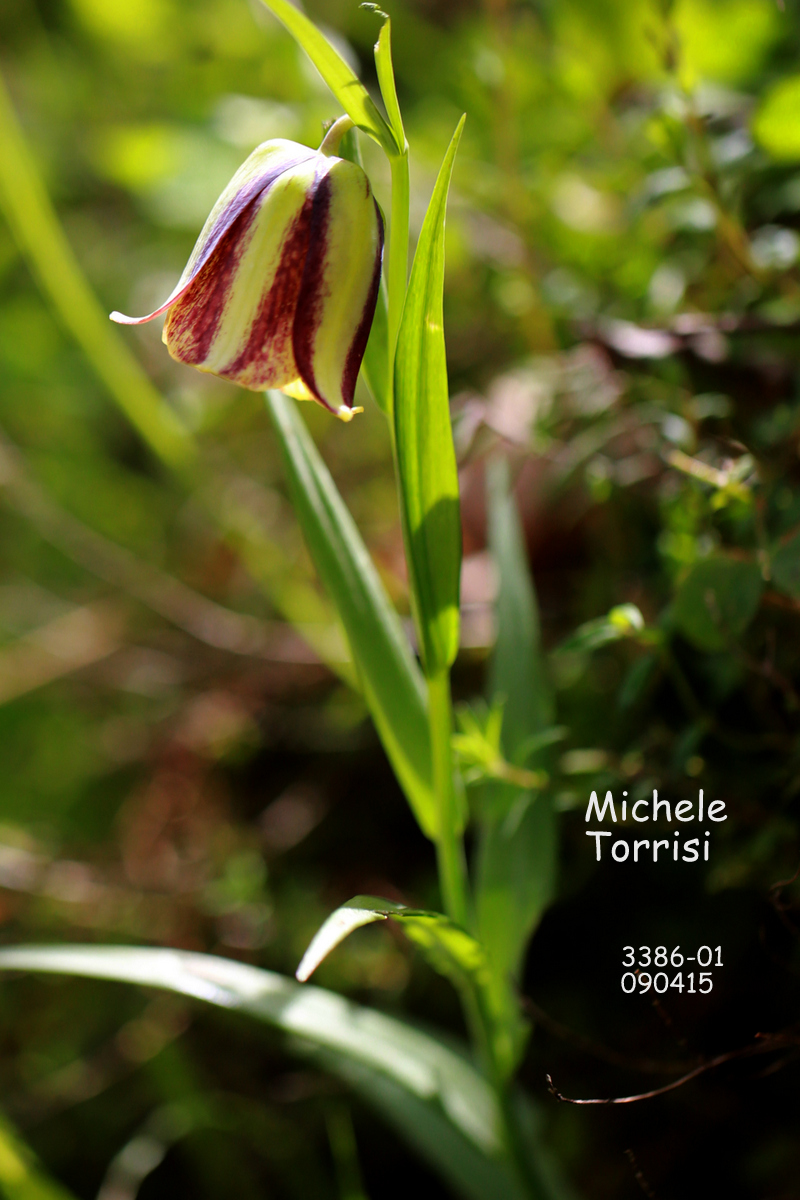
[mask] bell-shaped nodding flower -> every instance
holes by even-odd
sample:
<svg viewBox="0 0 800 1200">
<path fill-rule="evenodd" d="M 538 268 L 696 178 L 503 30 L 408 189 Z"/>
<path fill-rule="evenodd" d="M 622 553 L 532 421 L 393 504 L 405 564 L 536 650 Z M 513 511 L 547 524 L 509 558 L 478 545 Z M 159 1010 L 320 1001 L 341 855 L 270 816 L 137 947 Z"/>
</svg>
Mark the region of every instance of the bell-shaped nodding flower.
<svg viewBox="0 0 800 1200">
<path fill-rule="evenodd" d="M 366 175 L 358 165 L 333 155 L 343 132 L 352 124 L 346 117 L 337 122 L 317 151 L 279 138 L 260 145 L 239 169 L 211 211 L 178 284 L 167 301 L 150 315 L 136 319 L 112 312 L 113 321 L 140 325 L 167 311 L 163 340 L 173 358 L 257 391 L 273 387 L 300 399 L 313 399 L 344 420 L 351 420 L 356 382 L 375 311 L 383 250 L 383 222 Z"/>
</svg>

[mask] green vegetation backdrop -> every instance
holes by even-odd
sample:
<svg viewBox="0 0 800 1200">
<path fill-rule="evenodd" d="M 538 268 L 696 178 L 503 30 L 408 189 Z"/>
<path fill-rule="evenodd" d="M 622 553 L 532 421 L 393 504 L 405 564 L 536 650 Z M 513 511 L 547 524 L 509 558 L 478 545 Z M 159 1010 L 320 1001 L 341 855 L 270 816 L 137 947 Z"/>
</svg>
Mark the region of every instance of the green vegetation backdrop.
<svg viewBox="0 0 800 1200">
<path fill-rule="evenodd" d="M 495 615 L 496 562 L 522 546 L 504 491 L 510 473 L 537 590 L 545 665 L 534 689 L 525 657 L 502 745 L 512 759 L 530 727 L 557 729 L 532 765 L 546 772 L 537 860 L 519 860 L 533 920 L 548 902 L 519 984 L 536 1026 L 520 1076 L 536 1102 L 541 1136 L 581 1196 L 787 1200 L 797 1196 L 798 886 L 798 818 L 800 771 L 800 5 L 751 0 L 394 0 L 391 10 L 399 98 L 412 148 L 412 237 L 418 235 L 440 161 L 462 112 L 468 113 L 453 177 L 446 238 L 445 324 L 464 531 L 461 651 L 453 674 L 466 776 L 481 776 L 488 717 L 476 699 L 515 672 L 513 644 L 490 658 L 496 626 L 536 633 L 536 613 L 508 594 Z M 273 136 L 318 144 L 323 125 L 341 111 L 294 42 L 257 0 L 4 0 L 0 14 L 1 190 L 10 224 L 0 215 L 0 921 L 3 942 L 131 942 L 210 952 L 290 974 L 328 912 L 358 892 L 437 909 L 433 850 L 416 828 L 380 749 L 299 532 L 263 398 L 171 362 L 153 325 L 114 334 L 91 322 L 90 298 L 70 282 L 65 248 L 42 226 L 39 247 L 21 244 L 13 216 L 13 109 L 80 267 L 106 311 L 149 312 L 171 291 L 211 205 L 249 151 Z M 59 1186 L 26 1171 L 22 1144 L 0 1146 L 0 1188 L 9 1198 L 170 1196 L 389 1199 L 438 1182 L 367 1104 L 244 1019 L 169 996 L 98 981 L 4 976 L 0 984 L 1 1108 Z M 724 798 L 730 814 L 702 868 L 595 864 L 582 817 L 592 788 L 647 797 L 655 786 L 664 796 Z M 302 411 L 399 608 L 408 611 L 406 577 L 387 423 L 364 392 L 365 414 L 346 427 L 309 404 Z M 319 983 L 366 1003 L 463 1034 L 454 994 L 384 923 L 357 933 L 319 968 Z M 623 997 L 619 989 L 621 945 L 721 942 L 727 963 L 707 1001 Z M 307 9 L 377 96 L 372 53 L 379 18 L 349 0 L 309 0 Z M 756 1034 L 781 1034 L 768 1053 L 741 1056 L 660 1098 L 617 1108 L 558 1105 L 544 1076 L 570 1097 L 613 1097 L 657 1088 L 717 1055 L 757 1045 Z M 385 162 L 364 138 L 364 161 L 382 206 L 390 204 Z M 492 783 L 469 792 L 491 822 Z M 133 365 L 124 396 L 112 384 L 128 354 Z M 171 407 L 155 420 L 149 378 Z M 493 859 L 482 853 L 477 867 L 491 883 Z M 190 467 L 184 428 L 200 446 Z M 553 876 L 553 812 L 561 847 Z"/>
</svg>

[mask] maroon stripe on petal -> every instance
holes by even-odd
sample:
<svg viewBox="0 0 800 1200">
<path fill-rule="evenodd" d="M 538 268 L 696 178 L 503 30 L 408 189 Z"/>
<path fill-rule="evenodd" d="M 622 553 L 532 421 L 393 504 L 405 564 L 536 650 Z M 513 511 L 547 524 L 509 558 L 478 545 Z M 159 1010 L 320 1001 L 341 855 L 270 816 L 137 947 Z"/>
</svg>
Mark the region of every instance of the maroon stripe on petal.
<svg viewBox="0 0 800 1200">
<path fill-rule="evenodd" d="M 248 185 L 239 190 L 218 217 L 207 237 L 205 244 L 193 268 L 193 276 L 199 272 L 208 260 L 222 237 L 248 207 L 253 204 L 286 172 L 314 155 L 309 149 L 308 153 L 284 158 L 266 170 Z"/>
<path fill-rule="evenodd" d="M 384 229 L 382 216 L 376 202 L 375 205 L 378 223 L 379 237 L 370 289 L 364 307 L 361 320 L 348 352 L 342 380 L 342 393 L 346 406 L 352 407 L 357 378 L 364 355 L 374 317 L 380 282 L 384 241 Z"/>
<path fill-rule="evenodd" d="M 313 352 L 315 335 L 319 324 L 321 310 L 328 293 L 324 283 L 328 228 L 331 204 L 331 177 L 326 173 L 319 182 L 314 193 L 308 249 L 294 323 L 293 338 L 294 355 L 303 382 L 318 400 L 330 408 L 330 404 L 321 396 L 315 380 L 313 366 Z"/>
<path fill-rule="evenodd" d="M 256 213 L 255 205 L 243 211 L 219 241 L 212 255 L 168 314 L 165 332 L 168 347 L 178 360 L 193 365 L 203 365 L 219 328 L 226 301 L 240 261 L 249 239 L 248 232 Z"/>
<path fill-rule="evenodd" d="M 263 294 L 257 315 L 251 326 L 246 342 L 235 359 L 219 372 L 221 376 L 236 380 L 246 372 L 246 380 L 240 380 L 245 386 L 258 390 L 262 387 L 275 385 L 271 375 L 271 362 L 282 357 L 292 336 L 292 329 L 309 243 L 309 234 L 312 220 L 313 196 L 308 195 L 283 241 L 279 262 L 271 287 Z"/>
</svg>

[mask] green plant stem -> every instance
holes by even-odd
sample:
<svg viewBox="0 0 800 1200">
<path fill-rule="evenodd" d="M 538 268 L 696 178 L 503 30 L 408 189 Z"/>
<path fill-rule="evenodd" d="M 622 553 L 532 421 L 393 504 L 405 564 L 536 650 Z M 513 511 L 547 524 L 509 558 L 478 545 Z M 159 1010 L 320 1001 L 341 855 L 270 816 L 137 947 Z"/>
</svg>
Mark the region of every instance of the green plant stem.
<svg viewBox="0 0 800 1200">
<path fill-rule="evenodd" d="M 451 743 L 452 729 L 452 712 L 449 673 L 444 672 L 428 679 L 429 716 L 433 762 L 434 789 L 438 807 L 438 828 L 436 842 L 438 868 L 444 908 L 451 920 L 465 928 L 469 928 L 468 882 L 461 830 L 462 823 L 454 787 Z"/>
<path fill-rule="evenodd" d="M 391 209 L 387 270 L 389 357 L 389 377 L 393 385 L 395 352 L 408 281 L 409 221 L 410 191 L 408 156 L 407 152 L 401 155 L 390 156 L 389 160 L 391 172 Z M 393 430 L 393 419 L 390 411 L 388 419 Z"/>
<path fill-rule="evenodd" d="M 553 1200 L 554 1192 L 553 1186 L 542 1174 L 529 1150 L 530 1135 L 524 1126 L 518 1103 L 509 1085 L 499 1087 L 495 1084 L 502 1117 L 508 1155 L 514 1166 L 527 1196 L 532 1200 Z"/>
</svg>

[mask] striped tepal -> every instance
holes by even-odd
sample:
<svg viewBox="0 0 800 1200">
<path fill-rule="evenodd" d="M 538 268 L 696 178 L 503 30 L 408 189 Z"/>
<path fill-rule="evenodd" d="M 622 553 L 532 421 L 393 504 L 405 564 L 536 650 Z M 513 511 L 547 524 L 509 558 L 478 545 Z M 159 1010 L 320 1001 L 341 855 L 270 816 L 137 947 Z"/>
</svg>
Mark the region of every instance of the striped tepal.
<svg viewBox="0 0 800 1200">
<path fill-rule="evenodd" d="M 288 141 L 274 140 L 259 146 L 237 172 L 211 212 L 179 282 L 165 304 L 142 319 L 112 313 L 112 320 L 139 325 L 167 311 L 163 339 L 173 358 L 255 390 L 276 388 L 301 399 L 314 399 L 345 420 L 351 418 L 355 386 L 374 315 L 380 277 L 384 227 L 367 178 L 359 165 Z"/>
</svg>

